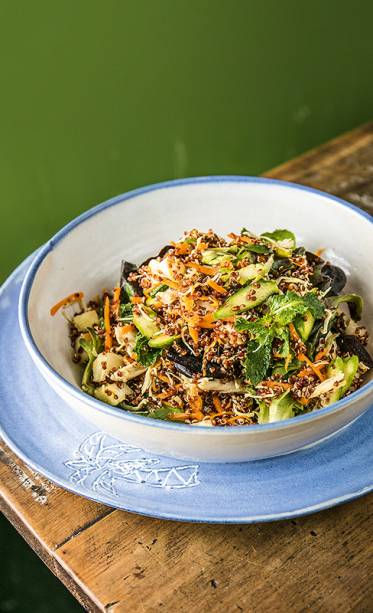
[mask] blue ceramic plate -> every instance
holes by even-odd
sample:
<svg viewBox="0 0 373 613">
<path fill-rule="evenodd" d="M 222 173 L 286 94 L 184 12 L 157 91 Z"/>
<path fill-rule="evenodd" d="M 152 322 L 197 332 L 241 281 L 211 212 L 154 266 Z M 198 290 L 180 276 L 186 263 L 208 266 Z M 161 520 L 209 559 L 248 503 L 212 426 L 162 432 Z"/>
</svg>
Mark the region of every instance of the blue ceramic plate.
<svg viewBox="0 0 373 613">
<path fill-rule="evenodd" d="M 240 523 L 268 521 L 294 517 L 321 510 L 363 495 L 373 489 L 373 408 L 344 430 L 326 441 L 303 451 L 272 459 L 238 464 L 196 464 L 150 454 L 140 448 L 128 445 L 94 429 L 90 423 L 79 416 L 55 394 L 37 371 L 24 347 L 18 326 L 17 307 L 20 284 L 32 259 L 28 258 L 13 274 L 3 286 L 0 295 L 0 371 L 2 375 L 0 382 L 0 432 L 7 443 L 25 462 L 57 484 L 75 493 L 124 510 L 161 518 L 185 521 Z"/>
</svg>

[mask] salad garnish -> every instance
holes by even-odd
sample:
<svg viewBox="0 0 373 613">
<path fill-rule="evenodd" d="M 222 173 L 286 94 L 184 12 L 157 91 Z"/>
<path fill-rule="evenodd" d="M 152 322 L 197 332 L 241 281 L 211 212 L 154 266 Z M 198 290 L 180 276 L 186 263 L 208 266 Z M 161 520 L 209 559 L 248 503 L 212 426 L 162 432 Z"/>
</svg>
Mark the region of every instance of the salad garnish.
<svg viewBox="0 0 373 613">
<path fill-rule="evenodd" d="M 82 365 L 82 390 L 104 402 L 145 417 L 209 426 L 231 426 L 275 422 L 324 407 L 353 392 L 363 384 L 366 372 L 373 367 L 373 361 L 366 348 L 368 337 L 367 329 L 360 324 L 363 306 L 362 298 L 354 293 L 342 294 L 347 279 L 344 271 L 322 258 L 322 252 L 313 253 L 297 245 L 294 233 L 283 228 L 257 236 L 244 227 L 239 234 L 230 233 L 226 240 L 211 231 L 204 232 L 194 229 L 185 233 L 182 239 L 165 246 L 157 256 L 148 259 L 139 266 L 123 260 L 119 284 L 111 291 L 106 291 L 85 303 L 83 292 L 77 292 L 58 302 L 50 311 L 53 316 L 61 308 L 68 320 L 74 361 Z M 72 316 L 67 315 L 68 310 L 75 310 Z"/>
</svg>

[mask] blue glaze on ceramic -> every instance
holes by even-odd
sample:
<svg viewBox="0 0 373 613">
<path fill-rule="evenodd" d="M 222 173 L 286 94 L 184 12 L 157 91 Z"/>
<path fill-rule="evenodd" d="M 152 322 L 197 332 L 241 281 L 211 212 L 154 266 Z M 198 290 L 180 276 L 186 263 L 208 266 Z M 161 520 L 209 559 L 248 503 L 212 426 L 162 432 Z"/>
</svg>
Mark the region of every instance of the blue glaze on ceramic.
<svg viewBox="0 0 373 613">
<path fill-rule="evenodd" d="M 23 344 L 17 321 L 17 304 L 21 282 L 30 260 L 17 269 L 3 287 L 0 296 L 0 343 L 3 348 L 0 357 L 1 380 L 0 385 L 1 412 L 0 417 L 0 432 L 10 447 L 32 467 L 59 485 L 78 494 L 108 505 L 154 517 L 185 521 L 235 523 L 247 523 L 288 518 L 318 511 L 363 495 L 373 489 L 373 410 L 371 409 L 347 428 L 321 444 L 299 452 L 273 459 L 231 464 L 190 463 L 154 455 L 116 440 L 102 432 L 96 432 L 89 423 L 67 406 L 51 389 L 38 372 Z"/>
<path fill-rule="evenodd" d="M 122 202 L 152 191 L 184 185 L 212 183 L 257 183 L 288 187 L 304 192 L 308 192 L 324 197 L 354 211 L 358 215 L 365 218 L 373 224 L 373 216 L 348 202 L 335 196 L 310 187 L 280 180 L 261 177 L 241 176 L 206 176 L 161 182 L 133 190 L 113 198 L 87 211 L 70 222 L 57 233 L 41 248 L 27 272 L 20 296 L 19 307 L 19 318 L 23 333 L 30 350 L 52 379 L 68 394 L 80 401 L 109 416 L 117 416 L 121 411 L 121 418 L 127 421 L 140 424 L 144 427 L 152 425 L 147 418 L 126 412 L 125 414 L 118 408 L 109 406 L 86 394 L 61 376 L 48 362 L 39 349 L 33 338 L 28 321 L 28 302 L 33 282 L 40 266 L 45 258 L 64 237 L 75 228 L 85 221 L 101 212 Z M 254 430 L 267 431 L 285 429 L 291 424 L 320 420 L 327 415 L 343 409 L 353 401 L 369 395 L 373 389 L 373 379 L 348 396 L 316 412 L 306 413 L 280 422 L 256 425 L 250 427 Z M 193 426 L 195 432 L 202 430 L 205 437 L 230 437 L 230 429 L 207 428 L 197 424 Z M 164 430 L 190 430 L 190 426 L 182 423 L 173 423 L 166 421 L 159 421 L 158 428 Z M 247 426 L 236 426 L 235 434 L 247 434 Z"/>
</svg>

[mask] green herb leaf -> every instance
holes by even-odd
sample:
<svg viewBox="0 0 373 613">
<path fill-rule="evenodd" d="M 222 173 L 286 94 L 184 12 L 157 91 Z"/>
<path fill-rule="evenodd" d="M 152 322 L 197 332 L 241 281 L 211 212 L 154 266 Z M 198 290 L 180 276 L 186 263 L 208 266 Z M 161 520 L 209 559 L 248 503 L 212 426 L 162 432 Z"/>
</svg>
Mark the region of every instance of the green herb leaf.
<svg viewBox="0 0 373 613">
<path fill-rule="evenodd" d="M 271 358 L 271 353 L 273 337 L 273 331 L 268 330 L 265 336 L 263 335 L 257 340 L 250 340 L 247 345 L 247 352 L 244 364 L 246 378 L 249 379 L 251 384 L 255 386 L 262 381 L 265 377 L 269 367 Z"/>
<path fill-rule="evenodd" d="M 323 305 L 319 299 L 313 293 L 309 293 L 302 297 L 304 302 L 307 305 L 308 309 L 312 314 L 315 319 L 320 319 L 323 317 L 325 310 Z"/>
<path fill-rule="evenodd" d="M 269 313 L 265 316 L 267 320 L 269 317 L 276 323 L 282 326 L 288 325 L 298 315 L 305 313 L 309 308 L 308 304 L 306 304 L 302 297 L 291 291 L 287 291 L 286 294 L 278 295 L 273 295 L 268 299 L 267 304 L 269 308 Z"/>
<path fill-rule="evenodd" d="M 282 347 L 276 351 L 279 357 L 283 358 L 287 357 L 290 351 L 290 338 L 289 331 L 287 327 L 275 327 L 275 337 L 282 341 Z"/>
<path fill-rule="evenodd" d="M 142 365 L 146 367 L 152 366 L 156 361 L 161 354 L 163 349 L 148 347 L 148 339 L 144 336 L 138 333 L 134 350 L 137 356 L 137 361 Z"/>
<path fill-rule="evenodd" d="M 121 304 L 119 313 L 120 315 L 120 319 L 125 322 L 132 322 L 133 318 L 133 308 L 131 304 L 127 303 L 128 304 Z"/>
<path fill-rule="evenodd" d="M 292 253 L 296 246 L 296 240 L 294 234 L 288 230 L 284 229 L 278 229 L 273 232 L 267 232 L 262 234 L 261 237 L 268 239 L 270 243 L 272 243 L 277 254 L 281 257 L 290 257 Z"/>
</svg>

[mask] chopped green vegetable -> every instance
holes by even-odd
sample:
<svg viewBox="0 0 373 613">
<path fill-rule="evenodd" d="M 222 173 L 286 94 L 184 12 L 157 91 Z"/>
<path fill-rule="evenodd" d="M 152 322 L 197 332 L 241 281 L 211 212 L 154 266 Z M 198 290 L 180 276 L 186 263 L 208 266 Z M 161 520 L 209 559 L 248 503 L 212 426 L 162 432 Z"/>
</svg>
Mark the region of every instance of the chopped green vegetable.
<svg viewBox="0 0 373 613">
<path fill-rule="evenodd" d="M 261 237 L 268 240 L 272 244 L 274 249 L 278 256 L 283 257 L 291 257 L 292 253 L 296 246 L 296 240 L 294 234 L 288 230 L 284 229 L 278 229 L 273 232 L 267 232 L 262 234 Z"/>
<path fill-rule="evenodd" d="M 265 301 L 270 295 L 279 291 L 277 284 L 273 281 L 258 281 L 257 283 L 246 286 L 228 298 L 221 308 L 216 311 L 214 315 L 215 319 L 224 319 L 251 309 Z"/>
<path fill-rule="evenodd" d="M 354 356 L 345 358 L 339 357 L 335 358 L 332 364 L 328 369 L 328 377 L 331 377 L 339 373 L 343 374 L 343 379 L 337 384 L 328 397 L 328 405 L 341 399 L 351 386 L 353 382 L 359 366 L 359 358 L 355 354 Z"/>
<path fill-rule="evenodd" d="M 137 361 L 144 366 L 148 367 L 153 365 L 161 354 L 163 349 L 159 348 L 155 348 L 149 347 L 148 341 L 149 339 L 141 334 L 138 334 L 134 351 L 137 357 Z"/>
<path fill-rule="evenodd" d="M 351 316 L 354 321 L 359 321 L 361 318 L 363 306 L 363 300 L 359 295 L 355 294 L 347 294 L 345 295 L 333 296 L 326 299 L 326 302 L 328 306 L 336 308 L 339 304 L 343 303 L 347 303 L 350 311 Z"/>
</svg>

